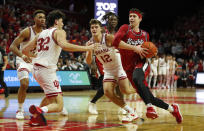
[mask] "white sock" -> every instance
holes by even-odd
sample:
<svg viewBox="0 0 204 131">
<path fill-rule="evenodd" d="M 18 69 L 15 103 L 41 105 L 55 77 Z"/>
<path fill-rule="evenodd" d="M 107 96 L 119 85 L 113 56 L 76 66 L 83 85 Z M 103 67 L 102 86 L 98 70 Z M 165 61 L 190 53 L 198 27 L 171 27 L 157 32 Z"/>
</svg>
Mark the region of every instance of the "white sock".
<svg viewBox="0 0 204 131">
<path fill-rule="evenodd" d="M 127 105 L 126 105 L 122 108 L 125 110 L 129 113 L 134 113 L 134 110 L 130 107 Z"/>
<path fill-rule="evenodd" d="M 153 104 L 149 103 L 148 102 L 147 107 L 152 107 L 152 105 Z"/>
<path fill-rule="evenodd" d="M 167 110 L 170 112 L 173 112 L 174 110 L 174 109 L 170 104 Z"/>
<path fill-rule="evenodd" d="M 23 104 L 25 103 L 18 103 L 19 107 L 19 110 L 22 111 L 23 111 Z"/>
<path fill-rule="evenodd" d="M 42 107 L 41 108 L 44 113 L 46 113 L 48 112 L 48 107 L 47 106 L 44 106 Z"/>
</svg>

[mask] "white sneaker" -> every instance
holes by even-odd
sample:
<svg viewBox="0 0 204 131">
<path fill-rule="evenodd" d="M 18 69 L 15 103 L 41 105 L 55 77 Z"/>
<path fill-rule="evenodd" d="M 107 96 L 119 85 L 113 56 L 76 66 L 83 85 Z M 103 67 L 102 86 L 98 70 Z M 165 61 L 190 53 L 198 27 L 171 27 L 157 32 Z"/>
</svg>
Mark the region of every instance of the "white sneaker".
<svg viewBox="0 0 204 131">
<path fill-rule="evenodd" d="M 18 110 L 16 113 L 16 119 L 20 120 L 24 119 L 24 111 L 22 111 Z"/>
<path fill-rule="evenodd" d="M 135 112 L 133 113 L 129 113 L 125 116 L 122 118 L 122 122 L 124 123 L 128 123 L 138 119 L 139 118 L 137 113 Z"/>
<path fill-rule="evenodd" d="M 127 114 L 127 111 L 122 108 L 119 108 L 118 114 L 125 115 Z"/>
<path fill-rule="evenodd" d="M 66 108 L 62 108 L 64 109 L 58 114 L 65 116 L 68 116 L 68 110 L 67 112 Z"/>
<path fill-rule="evenodd" d="M 92 114 L 97 115 L 98 114 L 96 104 L 94 103 L 89 102 L 88 109 L 89 113 Z"/>
</svg>

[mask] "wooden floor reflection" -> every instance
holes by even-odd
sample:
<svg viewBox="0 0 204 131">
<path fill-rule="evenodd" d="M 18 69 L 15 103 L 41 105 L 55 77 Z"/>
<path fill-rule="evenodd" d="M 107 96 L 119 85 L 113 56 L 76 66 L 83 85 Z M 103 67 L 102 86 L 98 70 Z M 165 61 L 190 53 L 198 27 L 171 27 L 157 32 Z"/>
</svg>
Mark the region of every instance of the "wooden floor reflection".
<svg viewBox="0 0 204 131">
<path fill-rule="evenodd" d="M 17 98 L 17 94 L 12 94 L 7 98 L 5 99 L 3 94 L 0 95 L 0 131 L 16 131 L 37 130 L 35 131 L 44 130 L 64 130 L 81 131 L 88 130 L 111 131 L 164 131 L 204 131 L 204 89 L 178 89 L 173 91 L 164 89 L 162 90 L 152 90 L 154 95 L 161 98 L 168 103 L 178 103 L 184 119 L 182 124 L 177 124 L 175 118 L 167 111 L 162 109 L 156 108 L 156 110 L 159 116 L 157 119 L 153 120 L 147 119 L 145 115 L 146 111 L 146 107 L 137 94 L 130 95 L 125 97 L 126 101 L 131 107 L 136 108 L 138 114 L 142 116 L 145 121 L 143 122 L 139 120 L 135 122 L 127 124 L 121 124 L 122 115 L 119 114 L 119 108 L 111 102 L 104 96 L 97 102 L 97 106 L 99 113 L 98 115 L 90 115 L 87 111 L 88 107 L 88 103 L 95 93 L 97 91 L 76 91 L 64 92 L 64 100 L 65 106 L 69 113 L 68 117 L 64 117 L 57 114 L 47 114 L 45 115 L 48 121 L 48 126 L 36 127 L 31 127 L 27 125 L 28 120 L 30 115 L 28 109 L 31 104 L 39 105 L 40 102 L 44 95 L 43 93 L 28 93 L 27 98 L 25 102 L 24 107 L 26 118 L 25 120 L 16 120 L 15 115 L 18 105 Z"/>
</svg>

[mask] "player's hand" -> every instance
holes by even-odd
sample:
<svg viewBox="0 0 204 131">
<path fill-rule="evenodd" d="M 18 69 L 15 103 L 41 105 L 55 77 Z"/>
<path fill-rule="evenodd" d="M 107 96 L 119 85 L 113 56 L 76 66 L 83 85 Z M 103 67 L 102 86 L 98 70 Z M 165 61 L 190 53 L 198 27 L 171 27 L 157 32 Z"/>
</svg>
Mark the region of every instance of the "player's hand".
<svg viewBox="0 0 204 131">
<path fill-rule="evenodd" d="M 87 51 L 91 51 L 94 50 L 94 44 L 93 44 L 86 46 Z"/>
<path fill-rule="evenodd" d="M 31 63 L 32 61 L 32 59 L 31 58 L 26 56 L 27 55 L 23 55 L 22 58 L 26 63 Z"/>
<path fill-rule="evenodd" d="M 149 53 L 147 51 L 149 50 L 146 48 L 142 48 L 141 45 L 139 45 L 135 47 L 134 51 L 139 54 L 141 58 L 144 58 L 146 55 L 147 54 Z"/>
</svg>

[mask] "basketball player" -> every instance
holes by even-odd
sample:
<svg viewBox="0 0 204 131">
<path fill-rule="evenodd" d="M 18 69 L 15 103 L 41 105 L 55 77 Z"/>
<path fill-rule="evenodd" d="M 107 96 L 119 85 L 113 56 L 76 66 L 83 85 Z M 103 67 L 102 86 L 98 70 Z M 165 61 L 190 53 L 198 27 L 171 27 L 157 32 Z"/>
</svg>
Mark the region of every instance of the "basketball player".
<svg viewBox="0 0 204 131">
<path fill-rule="evenodd" d="M 159 71 L 159 76 L 160 80 L 159 78 L 159 83 L 158 87 L 161 88 L 165 88 L 166 86 L 165 82 L 166 84 L 166 76 L 167 66 L 165 54 L 162 54 L 160 58 L 159 59 L 159 66 L 158 71 L 159 69 L 158 73 Z"/>
<path fill-rule="evenodd" d="M 21 31 L 19 35 L 13 42 L 10 47 L 10 50 L 17 56 L 16 59 L 17 74 L 18 78 L 20 81 L 20 87 L 18 90 L 18 109 L 16 113 L 16 118 L 19 119 L 24 119 L 24 111 L 23 106 L 26 96 L 26 92 L 29 85 L 29 72 L 32 72 L 33 67 L 32 64 L 25 62 L 31 62 L 31 58 L 26 56 L 21 53 L 22 48 L 31 40 L 35 37 L 35 35 L 41 32 L 45 26 L 45 12 L 42 10 L 36 10 L 33 14 L 33 16 L 35 24 L 26 28 L 22 31 Z M 20 45 L 20 49 L 19 47 Z"/>
<path fill-rule="evenodd" d="M 139 55 L 136 53 L 132 51 L 128 50 L 120 49 L 121 58 L 124 70 L 126 71 L 127 76 L 129 80 L 137 91 L 140 96 L 143 100 L 147 106 L 147 108 L 146 117 L 154 119 L 158 117 L 153 107 L 153 105 L 162 108 L 171 112 L 174 117 L 176 117 L 177 123 L 181 123 L 182 122 L 182 118 L 181 114 L 179 110 L 179 106 L 176 104 L 169 105 L 160 99 L 153 96 L 153 95 L 148 87 L 147 83 L 144 78 L 148 75 L 149 71 L 149 67 L 148 63 L 145 63 L 147 59 L 142 59 L 142 54 L 139 53 Z M 129 19 L 130 25 L 125 24 L 121 26 L 117 33 L 115 34 L 114 38 L 113 45 L 118 48 L 121 48 L 120 42 L 122 40 L 127 43 L 131 45 L 139 46 L 146 41 L 149 41 L 149 34 L 145 31 L 141 30 L 139 27 L 141 20 L 142 22 L 143 13 L 139 10 L 134 8 L 130 10 L 129 15 Z"/>
<path fill-rule="evenodd" d="M 158 54 L 157 56 L 152 58 L 151 60 L 151 64 L 150 67 L 151 65 L 151 70 L 149 78 L 149 84 L 148 84 L 150 88 L 150 86 L 152 77 L 154 77 L 153 86 L 151 87 L 156 88 L 157 76 L 158 72 L 157 74 L 158 66 Z"/>
<path fill-rule="evenodd" d="M 99 89 L 98 89 L 96 94 L 93 98 L 89 103 L 89 105 L 88 109 L 89 113 L 94 114 L 98 114 L 97 107 L 96 109 L 96 104 L 95 104 L 98 100 L 99 99 L 104 95 L 103 85 L 101 84 L 103 80 L 104 74 L 103 70 L 103 66 L 97 58 L 96 56 L 95 58 L 95 62 L 97 66 L 98 70 L 97 71 L 99 78 L 99 82 L 101 82 L 100 85 Z M 106 33 L 113 34 L 115 34 L 117 25 L 118 23 L 118 17 L 116 16 L 117 15 L 111 12 L 109 12 L 105 14 L 102 19 L 103 20 L 107 22 L 106 26 L 104 28 Z"/>
<path fill-rule="evenodd" d="M 93 58 L 92 59 L 93 53 L 103 65 L 104 71 L 104 77 L 103 82 L 104 94 L 114 103 L 128 112 L 127 116 L 125 116 L 122 120 L 122 122 L 130 122 L 138 118 L 138 116 L 134 111 L 134 110 L 127 105 L 126 104 L 124 100 L 116 96 L 114 92 L 115 88 L 117 84 L 119 85 L 120 89 L 124 94 L 128 94 L 135 93 L 135 92 L 132 86 L 130 85 L 125 72 L 124 71 L 121 62 L 119 51 L 114 48 L 115 47 L 109 47 L 113 45 L 112 44 L 113 36 L 106 33 L 102 33 L 102 27 L 101 22 L 93 18 L 90 22 L 90 28 L 92 36 L 92 38 L 87 43 L 87 45 L 97 43 L 101 43 L 100 46 L 92 51 L 87 52 L 86 59 L 87 63 L 89 64 L 91 63 Z M 137 47 L 125 44 L 125 43 L 121 41 L 121 44 L 123 44 L 123 47 L 127 49 L 134 50 L 135 52 L 139 52 L 140 51 Z"/>
<path fill-rule="evenodd" d="M 172 57 L 172 60 L 170 64 L 169 75 L 170 73 L 170 88 L 173 89 L 177 87 L 174 85 L 177 85 L 173 83 L 175 83 L 174 77 L 176 69 L 178 66 L 177 61 L 176 63 L 176 58 L 174 57 Z"/>
<path fill-rule="evenodd" d="M 171 78 L 170 74 L 170 70 L 171 66 L 170 68 L 172 61 L 172 57 L 169 53 L 166 58 L 167 62 L 166 67 L 166 88 L 169 89 L 170 89 L 170 76 Z"/>
<path fill-rule="evenodd" d="M 43 113 L 61 112 L 63 109 L 63 100 L 61 88 L 56 74 L 57 64 L 61 50 L 62 49 L 66 51 L 87 51 L 92 50 L 94 46 L 93 45 L 89 46 L 80 46 L 68 43 L 66 39 L 66 32 L 62 29 L 64 24 L 63 23 L 64 15 L 61 11 L 57 10 L 53 10 L 55 11 L 50 12 L 47 17 L 47 26 L 49 29 L 44 30 L 25 46 L 22 52 L 26 55 L 26 56 L 31 57 L 36 55 L 30 53 L 30 51 L 36 48 L 37 52 L 37 53 L 36 57 L 32 60 L 32 62 L 34 66 L 34 74 L 33 72 L 34 77 L 43 89 L 46 96 L 46 97 L 43 98 L 39 107 L 32 105 L 30 106 L 29 110 L 32 115 L 32 116 L 29 122 L 30 125 L 39 125 L 39 126 L 43 125 L 47 125 L 46 119 L 43 115 Z"/>
</svg>

